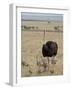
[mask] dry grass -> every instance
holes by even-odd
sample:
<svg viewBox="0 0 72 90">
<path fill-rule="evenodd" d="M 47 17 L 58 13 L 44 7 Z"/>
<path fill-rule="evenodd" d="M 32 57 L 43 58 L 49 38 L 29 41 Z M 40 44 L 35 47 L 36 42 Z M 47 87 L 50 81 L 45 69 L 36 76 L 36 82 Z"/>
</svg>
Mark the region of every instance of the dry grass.
<svg viewBox="0 0 72 90">
<path fill-rule="evenodd" d="M 41 53 L 43 42 L 44 44 L 43 40 L 44 32 L 40 32 L 34 31 L 33 32 L 29 31 L 22 31 L 21 34 L 21 61 L 26 63 L 29 65 L 27 66 L 26 66 L 22 64 L 21 67 L 21 76 L 23 77 L 27 76 L 25 77 L 30 76 L 41 76 L 56 75 L 62 75 L 63 73 L 63 33 L 61 32 L 46 32 L 45 35 L 45 42 L 48 41 L 53 41 L 57 42 L 58 46 L 58 53 L 56 57 L 57 62 L 56 63 L 54 66 L 50 63 L 49 72 L 47 69 L 44 73 L 43 71 L 44 69 L 45 68 L 41 67 L 40 66 L 41 72 L 39 70 L 39 66 L 37 65 L 37 61 L 40 60 L 44 59 L 47 60 L 47 59 L 42 56 L 42 51 Z M 54 70 L 54 74 L 53 72 L 52 70 Z M 53 26 L 52 29 L 54 26 L 53 24 Z"/>
</svg>

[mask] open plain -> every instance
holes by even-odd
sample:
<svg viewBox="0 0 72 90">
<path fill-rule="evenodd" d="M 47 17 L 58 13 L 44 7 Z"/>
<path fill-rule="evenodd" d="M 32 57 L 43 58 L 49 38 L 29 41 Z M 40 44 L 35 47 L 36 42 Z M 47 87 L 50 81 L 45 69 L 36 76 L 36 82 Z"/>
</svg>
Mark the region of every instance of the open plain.
<svg viewBox="0 0 72 90">
<path fill-rule="evenodd" d="M 46 76 L 59 75 L 63 75 L 63 23 L 61 22 L 56 22 L 52 21 L 48 22 L 32 21 L 25 21 L 23 22 L 22 20 L 21 36 L 21 75 L 22 77 L 39 76 Z M 58 45 L 58 50 L 57 54 L 55 58 L 56 62 L 56 64 L 54 65 L 51 64 L 51 57 L 50 59 L 49 72 L 48 69 L 45 71 L 44 72 L 44 68 L 42 65 L 41 67 L 37 65 L 38 60 L 39 61 L 41 62 L 43 58 L 45 61 L 46 62 L 47 62 L 47 58 L 45 56 L 45 59 L 42 55 L 42 45 L 47 41 L 55 41 Z M 54 72 L 50 72 L 53 70 L 54 70 Z"/>
</svg>

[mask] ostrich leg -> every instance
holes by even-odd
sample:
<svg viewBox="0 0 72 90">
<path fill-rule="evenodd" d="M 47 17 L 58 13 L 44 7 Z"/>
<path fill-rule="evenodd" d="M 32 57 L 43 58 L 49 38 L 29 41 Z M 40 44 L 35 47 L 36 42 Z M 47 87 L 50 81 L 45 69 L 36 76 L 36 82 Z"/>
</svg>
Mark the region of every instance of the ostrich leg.
<svg viewBox="0 0 72 90">
<path fill-rule="evenodd" d="M 54 73 L 54 69 L 56 62 L 55 61 L 55 57 L 53 56 L 51 61 L 52 67 L 53 68 L 49 71 L 52 73 Z"/>
<path fill-rule="evenodd" d="M 51 64 L 56 64 L 55 56 L 53 56 L 51 62 Z"/>
<path fill-rule="evenodd" d="M 47 57 L 48 63 L 48 72 L 49 70 L 49 57 Z"/>
</svg>

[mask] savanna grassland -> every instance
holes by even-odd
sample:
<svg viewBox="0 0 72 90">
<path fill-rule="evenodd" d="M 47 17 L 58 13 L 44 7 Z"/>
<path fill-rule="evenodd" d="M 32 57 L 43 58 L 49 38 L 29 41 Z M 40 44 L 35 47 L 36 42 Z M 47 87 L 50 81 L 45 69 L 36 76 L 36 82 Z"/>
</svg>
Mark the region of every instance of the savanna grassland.
<svg viewBox="0 0 72 90">
<path fill-rule="evenodd" d="M 51 21 L 47 22 L 35 21 L 22 21 L 21 26 L 22 24 L 21 37 L 21 75 L 22 77 L 39 76 L 44 76 L 59 75 L 63 75 L 63 23 L 61 22 L 57 22 Z M 42 45 L 47 41 L 53 41 L 57 42 L 58 46 L 58 52 L 55 58 L 56 60 L 56 64 L 54 65 L 53 66 L 50 62 L 49 70 L 48 72 L 48 68 L 45 72 L 44 69 L 44 68 L 42 65 L 41 67 L 37 65 L 38 60 L 39 61 L 43 64 L 42 59 L 46 60 L 44 61 L 47 62 L 47 58 L 45 56 L 45 59 L 42 55 Z M 54 72 L 53 73 L 49 71 L 54 70 Z M 45 32 L 45 36 L 44 34 Z M 51 58 L 50 59 L 51 61 Z"/>
</svg>

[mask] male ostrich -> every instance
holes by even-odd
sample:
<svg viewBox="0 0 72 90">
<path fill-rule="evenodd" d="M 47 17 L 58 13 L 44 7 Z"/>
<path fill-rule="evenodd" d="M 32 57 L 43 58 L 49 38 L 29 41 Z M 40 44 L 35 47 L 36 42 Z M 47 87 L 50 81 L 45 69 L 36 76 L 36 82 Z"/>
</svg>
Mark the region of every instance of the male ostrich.
<svg viewBox="0 0 72 90">
<path fill-rule="evenodd" d="M 46 42 L 44 45 L 43 43 L 42 52 L 43 57 L 47 57 L 48 61 L 48 71 L 49 69 L 49 57 L 52 57 L 52 64 L 56 63 L 54 61 L 55 56 L 57 55 L 58 47 L 57 43 L 53 41 L 50 41 Z"/>
</svg>

